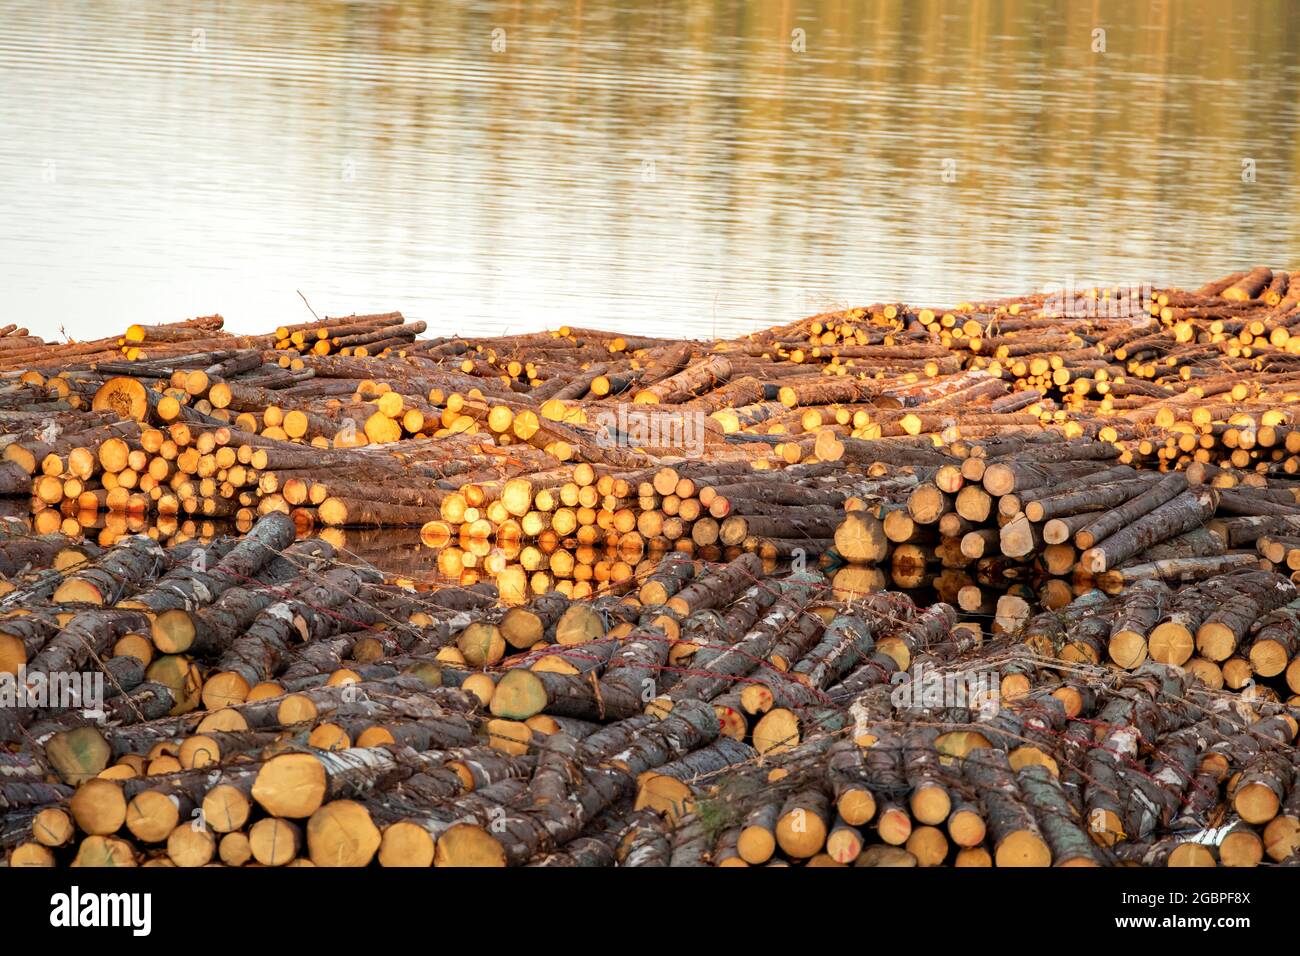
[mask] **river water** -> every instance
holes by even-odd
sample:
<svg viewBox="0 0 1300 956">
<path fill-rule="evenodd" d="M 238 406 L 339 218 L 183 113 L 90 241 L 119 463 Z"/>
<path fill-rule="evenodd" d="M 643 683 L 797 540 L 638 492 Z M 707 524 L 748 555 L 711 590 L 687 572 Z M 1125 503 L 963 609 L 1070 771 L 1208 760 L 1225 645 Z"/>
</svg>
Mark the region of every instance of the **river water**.
<svg viewBox="0 0 1300 956">
<path fill-rule="evenodd" d="M 441 333 L 500 334 L 568 324 L 691 336 L 732 335 L 831 307 L 893 301 L 933 305 L 1088 281 L 1196 283 L 1256 262 L 1298 268 L 1300 8 L 1285 1 L 1249 3 L 1032 0 L 556 0 L 404 2 L 193 2 L 6 0 L 0 20 L 0 317 L 51 337 L 111 335 L 130 323 L 221 312 L 232 330 L 255 331 L 310 318 L 300 292 L 321 315 L 398 309 Z"/>
</svg>

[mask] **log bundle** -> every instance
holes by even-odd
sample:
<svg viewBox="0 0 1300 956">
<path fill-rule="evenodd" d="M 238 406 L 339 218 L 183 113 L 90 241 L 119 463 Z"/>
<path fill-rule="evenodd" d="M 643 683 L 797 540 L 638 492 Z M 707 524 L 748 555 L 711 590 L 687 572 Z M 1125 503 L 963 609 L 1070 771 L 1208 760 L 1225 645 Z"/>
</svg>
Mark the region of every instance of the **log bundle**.
<svg viewBox="0 0 1300 956">
<path fill-rule="evenodd" d="M 865 453 L 847 440 L 887 440 L 890 462 L 924 462 L 935 446 L 970 441 L 1094 438 L 1117 446 L 1119 462 L 1179 470 L 1196 464 L 1215 481 L 1238 484 L 1261 477 L 1284 481 L 1300 467 L 1300 434 L 1293 434 L 1295 342 L 1288 331 L 1296 300 L 1286 273 L 1256 270 L 1244 290 L 1271 274 L 1259 300 L 1224 298 L 1231 292 L 1156 290 L 1138 316 L 1118 291 L 1091 290 L 1066 309 L 1039 295 L 937 311 L 886 305 L 822 315 L 731 341 L 675 342 L 575 329 L 498 339 L 417 339 L 424 326 L 391 312 L 283 326 L 266 336 L 230 336 L 216 315 L 163 326 L 132 326 L 122 338 L 83 343 L 31 343 L 15 329 L 0 352 L 9 461 L 0 489 L 14 495 L 23 483 L 18 467 L 35 476 L 42 529 L 72 524 L 82 513 L 241 515 L 244 524 L 259 511 L 299 509 L 300 521 L 354 526 L 431 525 L 434 539 L 517 534 L 516 524 L 544 525 L 551 494 L 519 516 L 495 506 L 502 482 L 522 476 L 547 493 L 602 478 L 626 493 L 550 508 L 594 509 L 602 522 L 628 506 L 651 528 L 667 524 L 669 542 L 693 538 L 698 481 L 693 496 L 645 488 L 646 470 L 692 459 L 777 472 L 789 465 L 852 461 Z M 384 482 L 367 473 L 409 453 L 433 464 L 423 477 L 458 481 L 377 495 Z M 266 468 L 182 456 L 187 441 L 201 445 L 200 458 L 224 440 L 245 460 L 255 446 L 269 449 Z M 100 481 L 97 447 L 114 436 L 127 443 L 127 462 Z M 343 452 L 369 447 L 374 457 L 313 459 L 280 443 Z M 325 475 L 347 486 L 330 496 Z M 776 535 L 768 552 L 790 549 Z M 198 476 L 204 494 L 184 486 Z"/>
<path fill-rule="evenodd" d="M 1013 634 L 983 635 L 943 602 L 924 606 L 890 590 L 844 601 L 820 571 L 768 575 L 753 552 L 719 564 L 672 552 L 588 600 L 553 592 L 507 609 L 486 584 L 422 593 L 390 585 L 372 567 L 350 563 L 319 538 L 297 539 L 292 519 L 273 512 L 246 535 L 164 548 L 146 535 L 128 536 L 105 550 L 67 538 L 21 538 L 58 572 L 28 571 L 0 603 L 0 688 L 56 686 L 56 674 L 100 672 L 103 699 L 14 698 L 1 711 L 0 839 L 10 866 L 546 866 L 789 865 L 842 866 L 1253 865 L 1292 862 L 1300 847 L 1294 709 L 1271 688 L 1288 677 L 1265 675 L 1293 650 L 1298 597 L 1289 577 L 1254 568 L 1221 576 L 1215 605 L 1198 585 L 1147 583 L 1116 596 L 1092 589 L 1057 611 L 1037 614 Z M 1194 640 L 1262 664 L 1250 689 L 1208 681 L 1205 669 L 1149 661 L 1128 671 L 1094 661 L 1085 650 L 1152 623 L 1194 630 Z"/>
<path fill-rule="evenodd" d="M 521 336 L 420 338 L 426 327 L 392 312 L 311 320 L 256 337 L 228 334 L 219 315 L 131 329 L 115 339 L 49 344 L 19 328 L 0 329 L 0 819 L 7 864 L 196 866 L 1293 865 L 1300 862 L 1300 789 L 1295 744 L 1300 685 L 1300 293 L 1294 274 L 1258 267 L 1190 291 L 1098 289 L 923 310 L 893 303 L 820 315 L 732 340 L 675 341 L 572 328 Z"/>
<path fill-rule="evenodd" d="M 918 588 L 956 606 L 965 618 L 998 634 L 1019 631 L 1035 608 L 1055 610 L 1094 588 L 1108 594 L 1134 593 L 1147 603 L 1129 626 L 1085 654 L 1090 663 L 1106 661 L 1130 670 L 1149 660 L 1213 671 L 1230 665 L 1229 681 L 1239 688 L 1252 671 L 1234 658 L 1236 640 L 1195 640 L 1195 629 L 1171 643 L 1169 627 L 1158 628 L 1172 587 L 1197 583 L 1209 594 L 1231 594 L 1225 584 L 1241 572 L 1280 572 L 1297 581 L 1292 535 L 1300 525 L 1292 514 L 1294 494 L 1285 484 L 1253 474 L 1239 485 L 1193 466 L 1185 472 L 1146 470 L 1118 462 L 1114 445 L 1083 441 L 1020 445 L 1013 451 L 954 443 L 944 463 L 925 470 L 911 491 L 871 503 L 851 502 L 824 563 L 833 568 L 837 594 L 847 598 L 889 585 L 917 593 Z M 1282 605 L 1290 582 L 1275 589 Z"/>
</svg>

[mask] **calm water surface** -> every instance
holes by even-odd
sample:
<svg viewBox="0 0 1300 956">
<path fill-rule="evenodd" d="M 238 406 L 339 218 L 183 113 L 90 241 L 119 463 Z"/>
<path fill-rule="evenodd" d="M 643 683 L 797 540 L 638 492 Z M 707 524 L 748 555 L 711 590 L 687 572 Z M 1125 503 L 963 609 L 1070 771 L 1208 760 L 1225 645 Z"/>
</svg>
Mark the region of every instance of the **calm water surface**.
<svg viewBox="0 0 1300 956">
<path fill-rule="evenodd" d="M 119 332 L 126 323 L 222 312 L 230 329 L 254 331 L 309 317 L 298 289 L 322 315 L 397 309 L 439 331 L 495 334 L 571 324 L 689 335 L 735 334 L 831 306 L 901 300 L 936 305 L 1084 280 L 1195 282 L 1258 261 L 1300 269 L 1299 6 L 1277 2 L 1069 2 L 1065 0 L 665 0 L 167 3 L 5 0 L 0 18 L 0 319 L 79 338 Z"/>
</svg>

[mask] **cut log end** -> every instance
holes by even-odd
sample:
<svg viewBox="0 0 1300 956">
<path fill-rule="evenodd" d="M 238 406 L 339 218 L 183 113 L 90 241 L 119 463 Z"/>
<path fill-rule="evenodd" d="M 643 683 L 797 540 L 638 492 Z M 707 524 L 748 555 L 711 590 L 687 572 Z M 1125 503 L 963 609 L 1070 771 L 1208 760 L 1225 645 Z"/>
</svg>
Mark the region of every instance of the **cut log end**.
<svg viewBox="0 0 1300 956">
<path fill-rule="evenodd" d="M 310 817 L 320 806 L 326 794 L 327 782 L 324 768 L 314 755 L 299 753 L 290 753 L 276 756 L 267 761 L 258 772 L 251 791 L 253 797 L 266 811 L 274 816 L 297 819 Z"/>
<path fill-rule="evenodd" d="M 309 859 L 318 867 L 364 867 L 372 861 L 381 844 L 381 835 L 365 806 L 352 800 L 334 800 L 317 809 L 311 816 L 306 827 Z"/>
<path fill-rule="evenodd" d="M 460 823 L 449 827 L 437 840 L 434 863 L 438 867 L 506 867 L 506 854 L 501 844 L 482 827 L 476 824 Z"/>
<path fill-rule="evenodd" d="M 137 378 L 125 376 L 110 378 L 97 390 L 92 400 L 91 408 L 95 411 L 109 410 L 123 420 L 130 419 L 137 421 L 144 421 L 148 415 L 149 405 L 148 395 L 144 384 Z"/>
<path fill-rule="evenodd" d="M 1035 833 L 1025 830 L 1009 833 L 1000 841 L 996 849 L 995 859 L 997 867 L 1046 867 L 1052 865 L 1051 853 L 1047 845 L 1041 837 Z"/>
<path fill-rule="evenodd" d="M 547 692 L 540 678 L 529 670 L 522 668 L 515 668 L 506 672 L 497 683 L 489 705 L 490 712 L 495 716 L 513 720 L 525 720 L 542 712 L 547 704 Z"/>
<path fill-rule="evenodd" d="M 383 830 L 378 857 L 380 865 L 386 867 L 428 867 L 433 865 L 435 857 L 435 841 L 426 829 L 414 823 L 406 821 L 399 821 L 390 825 Z"/>
<path fill-rule="evenodd" d="M 888 554 L 890 543 L 881 521 L 864 509 L 847 513 L 843 522 L 839 525 L 834 534 L 835 550 L 842 557 L 851 562 L 868 563 L 883 561 Z"/>
</svg>

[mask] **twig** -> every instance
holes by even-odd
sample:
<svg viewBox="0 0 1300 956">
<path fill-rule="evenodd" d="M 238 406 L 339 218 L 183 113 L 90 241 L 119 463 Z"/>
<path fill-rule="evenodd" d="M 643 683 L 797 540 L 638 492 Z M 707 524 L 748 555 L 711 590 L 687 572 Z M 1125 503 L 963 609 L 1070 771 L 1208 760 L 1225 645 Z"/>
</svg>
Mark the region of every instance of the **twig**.
<svg viewBox="0 0 1300 956">
<path fill-rule="evenodd" d="M 317 320 L 317 321 L 321 321 L 319 316 L 310 305 L 304 294 L 300 290 L 296 290 L 299 295 L 308 309 Z"/>
</svg>

